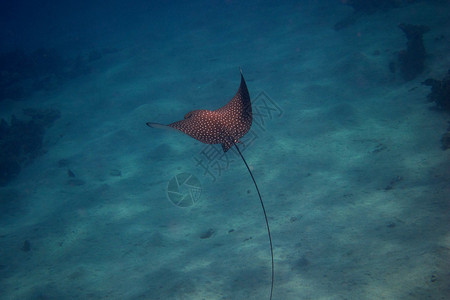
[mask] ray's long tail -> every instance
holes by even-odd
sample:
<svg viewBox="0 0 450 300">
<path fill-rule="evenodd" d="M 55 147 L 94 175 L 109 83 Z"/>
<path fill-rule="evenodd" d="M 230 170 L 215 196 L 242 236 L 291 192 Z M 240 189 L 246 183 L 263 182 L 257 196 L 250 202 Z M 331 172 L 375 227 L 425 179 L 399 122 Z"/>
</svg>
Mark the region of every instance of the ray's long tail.
<svg viewBox="0 0 450 300">
<path fill-rule="evenodd" d="M 270 300 L 272 300 L 273 289 L 274 283 L 274 262 L 273 247 L 270 229 L 269 223 L 265 208 L 259 189 L 252 173 L 245 159 L 236 143 L 233 142 L 236 148 L 247 168 L 253 181 L 259 197 L 260 202 L 264 215 L 267 228 L 271 254 L 271 283 L 270 296 Z"/>
</svg>

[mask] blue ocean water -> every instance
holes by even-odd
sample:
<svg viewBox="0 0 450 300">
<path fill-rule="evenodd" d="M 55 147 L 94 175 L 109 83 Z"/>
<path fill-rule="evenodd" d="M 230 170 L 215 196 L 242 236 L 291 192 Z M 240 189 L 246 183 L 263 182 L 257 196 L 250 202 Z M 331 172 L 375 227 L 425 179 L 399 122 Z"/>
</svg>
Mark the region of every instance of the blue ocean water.
<svg viewBox="0 0 450 300">
<path fill-rule="evenodd" d="M 199 109 L 215 110 L 225 105 L 239 90 L 241 67 L 252 101 L 254 123 L 239 145 L 261 191 L 272 233 L 275 273 L 273 299 L 448 299 L 450 292 L 450 237 L 449 233 L 450 169 L 449 85 L 450 54 L 450 2 L 446 0 L 395 0 L 203 1 L 1 1 L 0 12 L 0 299 L 269 299 L 271 282 L 271 256 L 265 221 L 252 179 L 235 149 L 224 154 L 220 145 L 207 145 L 179 132 L 149 128 L 145 122 L 167 124 L 183 119 L 188 112 Z"/>
</svg>

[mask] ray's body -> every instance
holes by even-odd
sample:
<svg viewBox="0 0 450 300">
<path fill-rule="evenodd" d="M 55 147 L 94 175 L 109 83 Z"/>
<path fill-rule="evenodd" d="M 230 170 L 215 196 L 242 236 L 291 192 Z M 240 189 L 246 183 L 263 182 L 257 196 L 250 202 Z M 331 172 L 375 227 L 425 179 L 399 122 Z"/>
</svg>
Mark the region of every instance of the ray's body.
<svg viewBox="0 0 450 300">
<path fill-rule="evenodd" d="M 166 125 L 151 122 L 145 123 L 149 126 L 155 128 L 165 128 L 176 129 L 206 144 L 221 144 L 224 152 L 226 152 L 234 145 L 239 153 L 251 176 L 258 194 L 264 215 L 267 228 L 270 246 L 272 267 L 270 297 L 272 299 L 274 280 L 274 263 L 272 242 L 269 224 L 266 212 L 258 186 L 250 169 L 237 144 L 242 137 L 250 130 L 252 123 L 252 110 L 250 98 L 246 83 L 241 70 L 241 81 L 240 86 L 235 96 L 224 106 L 214 111 L 206 110 L 195 110 L 186 114 L 182 120 Z"/>
<path fill-rule="evenodd" d="M 177 129 L 199 141 L 208 144 L 222 144 L 224 152 L 228 151 L 235 143 L 249 131 L 252 124 L 252 110 L 250 98 L 247 85 L 241 72 L 241 81 L 240 86 L 235 96 L 223 107 L 213 111 L 207 110 L 195 110 L 186 114 L 182 120 L 166 125 L 148 122 L 147 125 L 151 127 L 155 127 L 159 128 L 167 126 Z"/>
</svg>

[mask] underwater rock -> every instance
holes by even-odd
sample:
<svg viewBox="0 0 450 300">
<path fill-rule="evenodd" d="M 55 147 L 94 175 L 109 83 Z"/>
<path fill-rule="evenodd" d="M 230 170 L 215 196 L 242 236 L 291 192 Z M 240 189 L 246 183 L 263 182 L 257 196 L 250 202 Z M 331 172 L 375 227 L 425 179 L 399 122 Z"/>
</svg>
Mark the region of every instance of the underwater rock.
<svg viewBox="0 0 450 300">
<path fill-rule="evenodd" d="M 76 178 L 76 176 L 74 172 L 70 169 L 68 169 L 67 172 L 67 174 L 70 179 L 68 180 L 67 180 L 66 184 L 70 186 L 81 186 L 85 184 L 85 181 L 78 178 Z"/>
<path fill-rule="evenodd" d="M 30 109 L 23 112 L 32 119 L 28 121 L 23 121 L 18 119 L 13 115 L 9 124 L 3 119 L 0 120 L 0 186 L 5 186 L 12 180 L 18 176 L 23 166 L 29 163 L 42 152 L 42 147 L 45 128 L 50 126 L 60 115 L 59 111 L 55 110 L 34 110 Z"/>
<path fill-rule="evenodd" d="M 62 168 L 63 167 L 68 167 L 70 163 L 70 160 L 68 159 L 59 159 L 57 163 L 58 167 Z"/>
<path fill-rule="evenodd" d="M 25 240 L 23 245 L 21 249 L 23 250 L 21 251 L 28 252 L 31 250 L 31 243 L 27 240 Z"/>
<path fill-rule="evenodd" d="M 429 31 L 429 27 L 407 24 L 400 24 L 398 27 L 403 31 L 407 39 L 407 50 L 401 50 L 398 55 L 398 61 L 401 73 L 403 77 L 406 81 L 410 81 L 423 72 L 426 53 L 425 47 L 423 41 L 423 34 Z"/>
<path fill-rule="evenodd" d="M 375 148 L 370 152 L 373 153 L 378 153 L 383 151 L 388 148 L 387 147 L 387 146 L 381 143 L 379 143 L 379 144 L 375 146 Z"/>
<path fill-rule="evenodd" d="M 304 256 L 295 261 L 293 268 L 292 266 L 291 269 L 292 270 L 303 270 L 310 265 L 310 261 Z"/>
<path fill-rule="evenodd" d="M 386 226 L 389 228 L 395 228 L 396 227 L 396 223 L 394 222 L 389 222 Z"/>
<path fill-rule="evenodd" d="M 443 150 L 445 150 L 450 149 L 450 131 L 449 131 L 445 133 L 444 133 L 441 139 L 441 145 Z"/>
<path fill-rule="evenodd" d="M 447 74 L 442 80 L 438 80 L 430 78 L 426 80 L 421 84 L 425 85 L 433 87 L 432 88 L 431 92 L 427 97 L 430 102 L 435 102 L 436 106 L 439 110 L 442 110 L 450 112 L 450 68 Z"/>
<path fill-rule="evenodd" d="M 201 234 L 200 237 L 202 239 L 206 239 L 211 237 L 215 234 L 215 230 L 212 228 L 209 229 Z"/>
<path fill-rule="evenodd" d="M 446 76 L 442 80 L 438 80 L 430 78 L 421 83 L 424 85 L 431 86 L 431 93 L 427 97 L 428 100 L 435 103 L 437 109 L 443 111 L 450 112 L 450 69 L 449 69 Z M 450 148 L 450 126 L 441 138 L 441 147 L 444 151 Z"/>
<path fill-rule="evenodd" d="M 72 172 L 69 168 L 67 171 L 68 176 L 71 178 L 75 178 L 76 177 L 74 173 L 73 174 L 73 170 Z"/>
<path fill-rule="evenodd" d="M 385 187 L 385 190 L 390 190 L 394 188 L 396 184 L 400 182 L 403 178 L 401 176 L 397 176 L 391 180 L 389 184 Z"/>
</svg>

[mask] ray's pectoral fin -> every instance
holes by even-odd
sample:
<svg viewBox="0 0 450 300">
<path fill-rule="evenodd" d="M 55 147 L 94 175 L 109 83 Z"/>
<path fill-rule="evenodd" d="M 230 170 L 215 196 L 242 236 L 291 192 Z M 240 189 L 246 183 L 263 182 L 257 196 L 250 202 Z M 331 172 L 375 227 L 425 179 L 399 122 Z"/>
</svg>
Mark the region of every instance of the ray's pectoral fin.
<svg viewBox="0 0 450 300">
<path fill-rule="evenodd" d="M 146 125 L 153 128 L 163 129 L 167 130 L 178 131 L 178 130 L 174 128 L 167 125 L 159 124 L 160 123 L 147 122 Z"/>
</svg>

